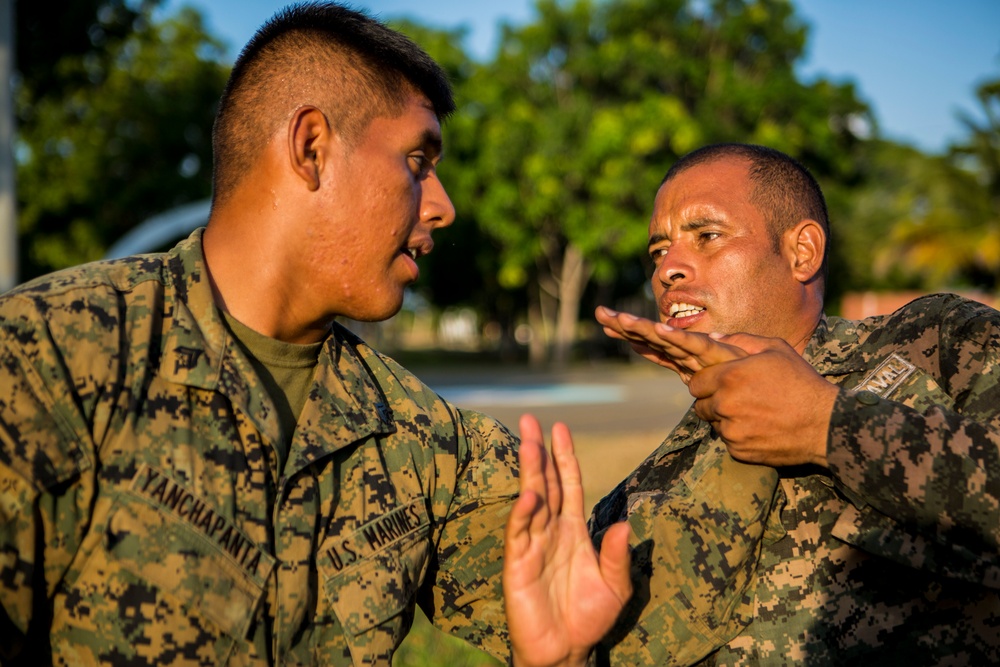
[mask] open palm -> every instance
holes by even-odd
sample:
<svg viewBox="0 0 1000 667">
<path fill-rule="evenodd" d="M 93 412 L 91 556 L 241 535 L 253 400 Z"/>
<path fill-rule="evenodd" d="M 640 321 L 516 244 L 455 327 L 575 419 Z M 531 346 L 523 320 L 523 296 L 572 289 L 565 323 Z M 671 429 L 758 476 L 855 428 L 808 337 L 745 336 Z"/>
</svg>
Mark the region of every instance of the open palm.
<svg viewBox="0 0 1000 667">
<path fill-rule="evenodd" d="M 548 665 L 584 665 L 591 648 L 611 627 L 632 593 L 629 571 L 628 525 L 623 523 L 611 527 L 605 535 L 600 554 L 593 548 L 583 515 L 583 492 L 579 467 L 568 428 L 562 424 L 554 425 L 552 435 L 552 458 L 546 452 L 540 426 L 534 417 L 527 415 L 521 418 L 521 496 L 513 508 L 507 524 L 504 571 L 504 596 L 515 665 L 526 667 Z"/>
</svg>

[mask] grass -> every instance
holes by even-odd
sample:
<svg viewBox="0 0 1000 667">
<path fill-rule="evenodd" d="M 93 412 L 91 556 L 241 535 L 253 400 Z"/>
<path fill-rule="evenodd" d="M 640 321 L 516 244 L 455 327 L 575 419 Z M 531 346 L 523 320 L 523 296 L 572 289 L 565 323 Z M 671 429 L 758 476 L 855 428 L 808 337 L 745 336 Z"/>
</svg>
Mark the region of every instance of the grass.
<svg viewBox="0 0 1000 667">
<path fill-rule="evenodd" d="M 395 655 L 393 661 L 394 667 L 499 667 L 503 664 L 488 654 L 468 644 L 462 640 L 442 632 L 433 626 L 418 608 L 413 627 Z"/>
</svg>

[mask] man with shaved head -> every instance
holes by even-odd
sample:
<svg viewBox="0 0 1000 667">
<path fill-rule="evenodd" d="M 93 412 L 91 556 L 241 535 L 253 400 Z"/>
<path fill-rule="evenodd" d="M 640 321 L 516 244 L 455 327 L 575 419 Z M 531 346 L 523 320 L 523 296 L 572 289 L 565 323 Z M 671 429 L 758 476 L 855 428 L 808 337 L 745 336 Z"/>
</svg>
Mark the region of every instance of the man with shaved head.
<svg viewBox="0 0 1000 667">
<path fill-rule="evenodd" d="M 25 284 L 0 298 L 0 662 L 7 664 L 387 665 L 412 623 L 417 603 L 437 626 L 506 660 L 510 651 L 500 579 L 508 515 L 515 516 L 507 542 L 508 600 L 516 664 L 579 663 L 628 598 L 627 533 L 619 531 L 599 564 L 583 523 L 581 494 L 567 494 L 572 534 L 547 543 L 546 523 L 564 514 L 558 489 L 540 482 L 548 465 L 536 421 L 525 421 L 526 494 L 511 513 L 519 491 L 517 441 L 499 422 L 449 405 L 412 375 L 335 322 L 338 316 L 367 321 L 386 319 L 400 309 L 405 287 L 418 278 L 417 260 L 433 248 L 432 232 L 454 222 L 454 209 L 435 171 L 442 154 L 441 121 L 455 108 L 448 83 L 439 66 L 407 38 L 362 14 L 331 3 L 310 3 L 283 10 L 262 27 L 240 54 L 220 104 L 214 132 L 214 195 L 209 223 L 168 252 L 76 267 Z M 570 637 L 545 635 L 545 613 L 554 597 L 536 582 L 562 574 L 569 590 L 599 595 L 590 610 L 563 605 L 583 631 Z M 572 573 L 548 567 L 544 554 L 562 544 L 575 544 Z M 564 437 L 556 463 L 569 475 Z"/>
<path fill-rule="evenodd" d="M 682 376 L 694 400 L 692 407 L 659 448 L 594 509 L 594 532 L 625 518 L 633 528 L 634 595 L 616 627 L 598 647 L 598 664 L 637 665 L 997 665 L 1000 655 L 1000 312 L 955 295 L 929 295 L 890 314 L 854 321 L 823 313 L 829 229 L 821 188 L 801 164 L 779 151 L 755 145 L 723 144 L 704 147 L 680 159 L 666 175 L 653 205 L 648 246 L 659 323 L 602 308 L 596 314 L 610 336 L 628 341 L 638 353 Z"/>
</svg>

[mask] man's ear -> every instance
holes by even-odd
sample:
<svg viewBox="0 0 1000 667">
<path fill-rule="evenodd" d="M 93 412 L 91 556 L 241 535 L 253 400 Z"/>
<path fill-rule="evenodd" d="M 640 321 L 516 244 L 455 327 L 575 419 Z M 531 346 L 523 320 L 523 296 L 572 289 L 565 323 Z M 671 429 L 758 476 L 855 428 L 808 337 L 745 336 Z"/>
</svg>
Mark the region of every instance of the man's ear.
<svg viewBox="0 0 1000 667">
<path fill-rule="evenodd" d="M 310 191 L 314 191 L 319 188 L 321 180 L 320 176 L 329 159 L 329 153 L 332 143 L 332 130 L 324 113 L 316 107 L 307 105 L 296 109 L 288 123 L 288 139 L 289 161 L 293 170 L 306 184 Z"/>
<path fill-rule="evenodd" d="M 820 276 L 826 244 L 826 235 L 821 224 L 811 219 L 804 219 L 783 234 L 785 248 L 788 255 L 793 276 L 801 283 L 805 284 Z"/>
</svg>

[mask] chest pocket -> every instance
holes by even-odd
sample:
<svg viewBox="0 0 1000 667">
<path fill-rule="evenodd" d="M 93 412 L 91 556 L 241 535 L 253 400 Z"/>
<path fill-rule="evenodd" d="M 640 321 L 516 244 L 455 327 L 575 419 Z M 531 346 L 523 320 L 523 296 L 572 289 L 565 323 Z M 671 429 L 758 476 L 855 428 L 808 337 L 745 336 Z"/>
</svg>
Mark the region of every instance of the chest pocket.
<svg viewBox="0 0 1000 667">
<path fill-rule="evenodd" d="M 183 498 L 175 510 L 181 517 L 130 493 L 122 494 L 111 514 L 101 537 L 103 548 L 96 548 L 71 586 L 60 598 L 53 624 L 53 636 L 67 641 L 53 641 L 54 653 L 79 652 L 77 656 L 66 655 L 67 662 L 120 662 L 127 659 L 144 664 L 213 665 L 226 664 L 238 643 L 249 636 L 274 559 L 238 532 L 234 526 L 195 497 Z"/>
<path fill-rule="evenodd" d="M 412 607 L 418 589 L 426 574 L 428 565 L 430 522 L 425 499 L 419 498 L 406 505 L 398 507 L 363 525 L 351 534 L 337 536 L 326 541 L 322 547 L 318 562 L 325 594 L 344 630 L 355 665 L 388 664 L 394 651 L 410 627 L 410 615 L 406 611 Z"/>
</svg>

